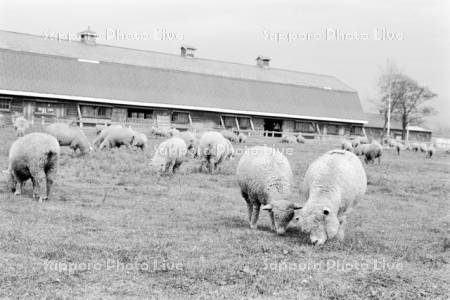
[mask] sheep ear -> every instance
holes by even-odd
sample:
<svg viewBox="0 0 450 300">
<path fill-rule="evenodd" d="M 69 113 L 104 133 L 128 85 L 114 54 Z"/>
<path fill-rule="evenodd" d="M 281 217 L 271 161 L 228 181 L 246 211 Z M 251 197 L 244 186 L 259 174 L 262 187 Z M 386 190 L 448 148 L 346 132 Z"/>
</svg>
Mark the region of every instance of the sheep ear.
<svg viewBox="0 0 450 300">
<path fill-rule="evenodd" d="M 267 204 L 267 205 L 262 206 L 263 211 L 264 210 L 271 211 L 273 208 L 271 204 Z"/>
<path fill-rule="evenodd" d="M 298 204 L 293 204 L 293 208 L 294 210 L 303 209 L 301 208 L 303 207 Z"/>
</svg>

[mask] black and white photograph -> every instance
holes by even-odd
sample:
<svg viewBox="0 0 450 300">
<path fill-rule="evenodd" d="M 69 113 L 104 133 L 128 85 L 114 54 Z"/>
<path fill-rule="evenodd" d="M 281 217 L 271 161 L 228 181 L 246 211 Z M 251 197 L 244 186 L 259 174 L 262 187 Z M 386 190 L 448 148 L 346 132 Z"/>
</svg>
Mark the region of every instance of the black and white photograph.
<svg viewBox="0 0 450 300">
<path fill-rule="evenodd" d="M 0 0 L 0 299 L 449 299 L 450 289 L 450 2 L 446 0 L 307 0 L 163 0 L 66 0 Z"/>
</svg>

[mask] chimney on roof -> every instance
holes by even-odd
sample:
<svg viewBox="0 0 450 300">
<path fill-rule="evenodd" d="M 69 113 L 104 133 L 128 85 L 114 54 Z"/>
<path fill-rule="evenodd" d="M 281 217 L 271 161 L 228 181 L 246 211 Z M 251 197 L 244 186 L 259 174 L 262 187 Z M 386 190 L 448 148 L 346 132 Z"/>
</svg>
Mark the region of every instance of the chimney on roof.
<svg viewBox="0 0 450 300">
<path fill-rule="evenodd" d="M 97 34 L 88 27 L 89 28 L 79 33 L 78 34 L 80 38 L 80 41 L 86 44 L 90 45 L 94 45 L 96 44 L 96 40 L 98 36 Z"/>
<path fill-rule="evenodd" d="M 259 56 L 256 58 L 257 66 L 263 68 L 267 68 L 269 67 L 270 59 L 269 57 Z"/>
<path fill-rule="evenodd" d="M 181 56 L 184 57 L 189 57 L 194 58 L 194 56 L 196 49 L 195 47 L 189 46 L 183 45 L 185 46 L 181 46 Z"/>
</svg>

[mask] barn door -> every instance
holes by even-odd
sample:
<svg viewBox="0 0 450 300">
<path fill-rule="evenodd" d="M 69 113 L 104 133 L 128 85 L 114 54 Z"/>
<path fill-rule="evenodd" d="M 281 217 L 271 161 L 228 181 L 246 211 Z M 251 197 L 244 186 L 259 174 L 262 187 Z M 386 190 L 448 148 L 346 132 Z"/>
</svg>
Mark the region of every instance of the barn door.
<svg viewBox="0 0 450 300">
<path fill-rule="evenodd" d="M 157 127 L 170 128 L 171 124 L 171 120 L 170 113 L 166 111 L 156 111 L 156 123 Z"/>
</svg>

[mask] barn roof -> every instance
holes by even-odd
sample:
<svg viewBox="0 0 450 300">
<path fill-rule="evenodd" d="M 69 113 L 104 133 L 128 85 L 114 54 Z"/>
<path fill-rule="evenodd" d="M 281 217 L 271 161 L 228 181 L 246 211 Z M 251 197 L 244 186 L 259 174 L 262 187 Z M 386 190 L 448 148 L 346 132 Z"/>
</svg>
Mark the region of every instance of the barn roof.
<svg viewBox="0 0 450 300">
<path fill-rule="evenodd" d="M 103 45 L 87 45 L 78 41 L 58 41 L 32 35 L 0 31 L 0 93 L 7 93 L 19 90 L 22 94 L 48 96 L 68 99 L 142 105 L 217 111 L 286 117 L 319 119 L 363 123 L 365 119 L 357 93 L 333 76 L 306 73 L 270 68 L 260 68 L 255 65 L 248 65 L 196 58 L 187 58 L 175 55 Z"/>
<path fill-rule="evenodd" d="M 368 120 L 368 122 L 365 126 L 369 128 L 378 128 L 382 129 L 384 125 L 384 119 L 382 115 L 378 113 L 366 113 L 366 120 Z M 401 122 L 395 119 L 391 118 L 391 129 L 398 130 L 402 130 L 402 127 Z M 421 127 L 415 125 L 411 125 L 407 128 L 411 131 L 415 131 L 432 132 L 429 129 Z"/>
</svg>

